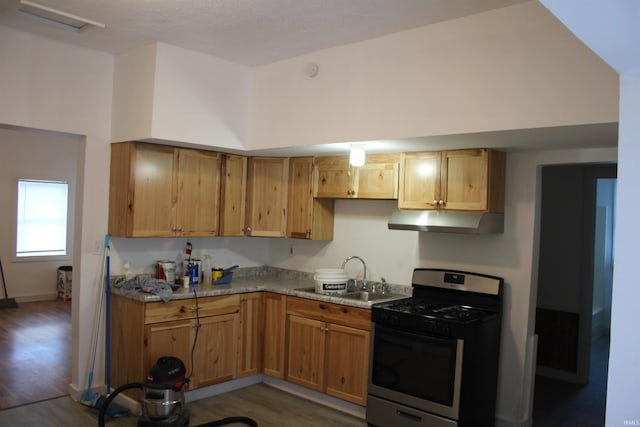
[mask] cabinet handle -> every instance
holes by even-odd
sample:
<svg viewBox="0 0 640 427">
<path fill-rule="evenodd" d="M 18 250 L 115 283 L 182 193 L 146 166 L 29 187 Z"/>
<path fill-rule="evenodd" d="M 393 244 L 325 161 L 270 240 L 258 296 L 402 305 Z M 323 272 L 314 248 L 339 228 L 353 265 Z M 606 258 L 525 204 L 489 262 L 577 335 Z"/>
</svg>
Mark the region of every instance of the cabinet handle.
<svg viewBox="0 0 640 427">
<path fill-rule="evenodd" d="M 175 228 L 174 226 L 171 230 L 172 232 L 176 232 L 177 230 L 176 226 Z"/>
<path fill-rule="evenodd" d="M 246 227 L 245 231 L 247 232 L 245 233 L 251 233 L 252 229 L 251 227 Z"/>
<path fill-rule="evenodd" d="M 320 329 L 321 331 L 326 333 L 327 331 L 328 333 L 329 329 L 325 327 L 321 327 Z"/>
<path fill-rule="evenodd" d="M 435 198 L 432 203 L 433 206 L 437 206 L 438 204 L 438 202 Z"/>
<path fill-rule="evenodd" d="M 446 203 L 442 200 L 440 200 L 438 203 L 439 206 L 442 206 Z"/>
<path fill-rule="evenodd" d="M 192 306 L 190 309 L 191 312 L 195 312 L 199 311 L 199 307 L 197 306 Z"/>
</svg>

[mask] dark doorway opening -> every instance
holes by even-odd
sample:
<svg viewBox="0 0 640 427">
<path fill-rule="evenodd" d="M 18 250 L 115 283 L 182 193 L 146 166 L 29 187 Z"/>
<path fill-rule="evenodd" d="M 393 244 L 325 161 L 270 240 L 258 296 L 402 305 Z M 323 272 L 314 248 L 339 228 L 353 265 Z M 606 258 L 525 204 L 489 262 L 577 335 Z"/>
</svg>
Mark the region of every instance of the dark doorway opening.
<svg viewBox="0 0 640 427">
<path fill-rule="evenodd" d="M 535 330 L 538 337 L 538 347 L 533 412 L 533 426 L 563 426 L 568 425 L 603 426 L 608 360 L 611 280 L 612 270 L 616 164 L 547 165 L 542 168 L 541 213 L 538 291 Z"/>
</svg>

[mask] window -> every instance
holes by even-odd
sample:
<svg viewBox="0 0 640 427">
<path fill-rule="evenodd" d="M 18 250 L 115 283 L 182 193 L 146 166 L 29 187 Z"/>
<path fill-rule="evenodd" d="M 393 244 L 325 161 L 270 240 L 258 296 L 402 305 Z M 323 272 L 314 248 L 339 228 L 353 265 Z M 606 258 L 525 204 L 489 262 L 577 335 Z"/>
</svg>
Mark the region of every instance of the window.
<svg viewBox="0 0 640 427">
<path fill-rule="evenodd" d="M 67 222 L 68 188 L 68 182 L 28 180 L 18 179 L 18 186 L 16 255 L 16 257 L 49 256 L 67 255 Z"/>
</svg>

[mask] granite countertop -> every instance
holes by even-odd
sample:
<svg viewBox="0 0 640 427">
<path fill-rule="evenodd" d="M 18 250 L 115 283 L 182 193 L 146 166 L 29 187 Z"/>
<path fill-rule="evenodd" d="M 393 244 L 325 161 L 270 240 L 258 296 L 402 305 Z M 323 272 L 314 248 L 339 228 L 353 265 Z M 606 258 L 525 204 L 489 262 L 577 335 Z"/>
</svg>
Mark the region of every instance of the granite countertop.
<svg viewBox="0 0 640 427">
<path fill-rule="evenodd" d="M 375 303 L 410 297 L 413 289 L 409 286 L 390 284 L 391 293 L 386 296 L 380 296 L 374 301 L 365 301 L 357 299 L 344 298 L 338 295 L 326 295 L 305 291 L 297 290 L 303 288 L 312 288 L 316 286 L 312 277 L 314 273 L 310 273 L 267 267 L 255 267 L 235 270 L 233 278 L 230 284 L 216 285 L 199 285 L 193 290 L 182 287 L 173 292 L 171 300 L 194 298 L 196 293 L 198 297 L 204 297 L 264 291 L 268 291 L 293 296 L 363 308 L 370 308 Z M 142 302 L 148 302 L 161 301 L 160 296 L 142 291 L 127 291 L 112 285 L 111 290 L 113 294 L 124 296 Z"/>
</svg>

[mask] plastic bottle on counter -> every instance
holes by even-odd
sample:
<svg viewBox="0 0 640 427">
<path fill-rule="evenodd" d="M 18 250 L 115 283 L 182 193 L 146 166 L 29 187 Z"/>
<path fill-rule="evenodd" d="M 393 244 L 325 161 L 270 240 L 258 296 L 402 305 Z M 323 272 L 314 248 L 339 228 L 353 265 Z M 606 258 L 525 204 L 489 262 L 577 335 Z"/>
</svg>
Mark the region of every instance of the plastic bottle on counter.
<svg viewBox="0 0 640 427">
<path fill-rule="evenodd" d="M 210 285 L 212 282 L 212 275 L 211 258 L 209 255 L 205 255 L 203 259 L 202 273 L 203 275 L 203 284 L 206 285 Z"/>
</svg>

